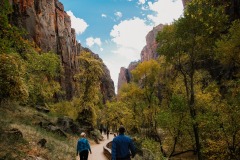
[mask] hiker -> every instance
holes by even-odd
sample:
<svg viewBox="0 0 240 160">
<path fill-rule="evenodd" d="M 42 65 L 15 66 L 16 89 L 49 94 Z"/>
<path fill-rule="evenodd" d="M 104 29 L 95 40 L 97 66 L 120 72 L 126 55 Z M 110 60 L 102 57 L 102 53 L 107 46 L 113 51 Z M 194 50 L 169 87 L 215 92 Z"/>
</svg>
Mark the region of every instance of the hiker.
<svg viewBox="0 0 240 160">
<path fill-rule="evenodd" d="M 90 151 L 90 154 L 92 154 L 90 146 L 88 140 L 86 139 L 86 135 L 83 131 L 81 134 L 81 138 L 78 140 L 77 147 L 77 155 L 81 156 L 80 157 L 80 160 L 88 160 L 88 155 Z"/>
<path fill-rule="evenodd" d="M 107 139 L 109 139 L 109 132 L 110 132 L 108 128 L 106 132 L 107 134 Z"/>
<path fill-rule="evenodd" d="M 135 147 L 131 138 L 129 137 L 124 135 L 125 129 L 123 126 L 120 126 L 118 131 L 119 133 L 119 135 L 114 138 L 112 142 L 112 160 L 131 160 L 130 156 L 131 157 L 132 155 L 132 159 L 135 155 Z"/>
</svg>

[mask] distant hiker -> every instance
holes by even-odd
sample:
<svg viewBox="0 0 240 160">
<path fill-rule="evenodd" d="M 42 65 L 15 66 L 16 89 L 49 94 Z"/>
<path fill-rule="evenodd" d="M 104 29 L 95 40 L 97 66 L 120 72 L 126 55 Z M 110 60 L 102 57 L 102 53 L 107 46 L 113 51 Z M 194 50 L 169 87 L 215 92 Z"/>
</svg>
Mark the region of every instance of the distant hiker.
<svg viewBox="0 0 240 160">
<path fill-rule="evenodd" d="M 103 129 L 101 128 L 99 129 L 102 136 L 102 133 Z"/>
<path fill-rule="evenodd" d="M 107 131 L 105 127 L 103 129 L 105 135 L 106 135 L 106 131 Z"/>
<path fill-rule="evenodd" d="M 89 153 L 87 152 L 90 152 L 90 155 L 92 153 L 91 150 L 88 140 L 86 139 L 86 135 L 83 131 L 81 134 L 81 138 L 78 140 L 77 147 L 77 155 L 81 156 L 80 157 L 80 160 L 88 160 L 88 155 Z"/>
<path fill-rule="evenodd" d="M 109 130 L 108 128 L 106 132 L 107 134 L 107 139 L 109 139 Z"/>
<path fill-rule="evenodd" d="M 132 159 L 135 155 L 135 147 L 131 138 L 127 136 L 124 135 L 125 130 L 126 129 L 122 126 L 121 125 L 118 131 L 119 131 L 119 135 L 114 138 L 112 142 L 112 160 L 131 160 L 130 156 L 131 157 L 132 155 Z"/>
</svg>

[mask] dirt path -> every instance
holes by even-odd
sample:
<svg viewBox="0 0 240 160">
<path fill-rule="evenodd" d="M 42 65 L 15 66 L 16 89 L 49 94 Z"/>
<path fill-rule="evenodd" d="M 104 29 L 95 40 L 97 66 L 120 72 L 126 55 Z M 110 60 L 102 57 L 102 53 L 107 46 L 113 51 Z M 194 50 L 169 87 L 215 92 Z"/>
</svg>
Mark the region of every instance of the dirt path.
<svg viewBox="0 0 240 160">
<path fill-rule="evenodd" d="M 106 135 L 102 135 L 104 136 L 104 140 L 99 142 L 101 143 L 99 144 L 95 144 L 91 145 L 92 154 L 89 154 L 89 156 L 88 160 L 108 160 L 103 153 L 103 146 L 105 145 L 113 139 L 113 135 L 111 134 L 110 133 L 109 138 L 108 140 Z M 77 157 L 77 160 L 79 160 L 79 157 Z"/>
</svg>

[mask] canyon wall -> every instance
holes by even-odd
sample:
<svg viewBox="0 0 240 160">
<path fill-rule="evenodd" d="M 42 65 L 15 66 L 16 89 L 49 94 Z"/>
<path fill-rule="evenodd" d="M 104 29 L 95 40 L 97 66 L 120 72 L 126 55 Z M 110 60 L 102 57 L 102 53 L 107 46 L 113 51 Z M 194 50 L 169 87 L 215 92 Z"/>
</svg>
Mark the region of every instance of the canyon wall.
<svg viewBox="0 0 240 160">
<path fill-rule="evenodd" d="M 47 52 L 51 51 L 59 55 L 61 59 L 64 70 L 64 76 L 60 78 L 60 82 L 62 87 L 66 94 L 66 98 L 70 99 L 74 96 L 75 88 L 75 83 L 73 77 L 79 70 L 79 66 L 77 58 L 83 50 L 89 51 L 101 60 L 98 56 L 89 50 L 81 46 L 81 44 L 77 42 L 75 30 L 71 28 L 71 19 L 64 10 L 63 4 L 57 0 L 10 0 L 14 11 L 10 17 L 11 23 L 17 26 L 25 29 L 29 33 L 26 38 L 35 42 L 35 43 L 43 52 Z M 104 101 L 112 98 L 115 94 L 114 89 L 114 85 L 109 72 L 108 68 L 104 65 L 104 74 L 101 81 L 101 88 L 104 95 Z"/>
<path fill-rule="evenodd" d="M 155 59 L 158 57 L 157 48 L 158 46 L 156 40 L 157 33 L 163 29 L 164 25 L 160 24 L 152 29 L 146 36 L 146 44 L 143 48 L 141 52 L 141 60 L 138 62 L 131 62 L 127 69 L 123 67 L 120 70 L 120 71 L 118 79 L 118 92 L 124 83 L 129 83 L 131 80 L 131 71 L 135 68 L 136 68 L 139 63 L 150 60 L 151 59 Z"/>
</svg>

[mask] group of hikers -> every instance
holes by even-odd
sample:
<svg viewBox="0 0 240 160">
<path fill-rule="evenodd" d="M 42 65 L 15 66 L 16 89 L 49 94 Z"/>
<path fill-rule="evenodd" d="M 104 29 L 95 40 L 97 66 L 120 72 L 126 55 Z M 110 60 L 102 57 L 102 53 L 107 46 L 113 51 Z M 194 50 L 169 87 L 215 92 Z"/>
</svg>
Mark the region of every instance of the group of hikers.
<svg viewBox="0 0 240 160">
<path fill-rule="evenodd" d="M 99 130 L 102 136 L 103 131 L 106 136 L 107 134 L 107 139 L 109 139 L 109 134 L 110 132 L 108 128 L 107 130 L 104 126 L 102 129 L 102 126 Z"/>
<path fill-rule="evenodd" d="M 125 126 L 120 126 L 118 130 L 119 135 L 114 136 L 112 143 L 112 146 L 111 151 L 112 149 L 111 156 L 112 154 L 111 160 L 131 160 L 131 156 L 132 158 L 135 156 L 136 152 L 134 144 L 131 138 L 127 136 L 124 134 L 126 130 L 124 127 Z M 80 160 L 88 160 L 88 156 L 89 152 L 90 154 L 92 153 L 90 145 L 86 137 L 86 135 L 83 131 L 81 134 L 81 138 L 78 140 L 77 145 L 77 157 L 79 154 Z M 108 129 L 106 132 L 107 136 L 109 133 Z"/>
</svg>

